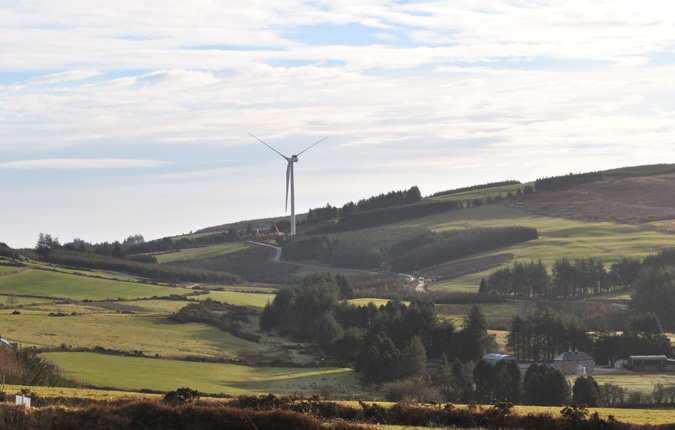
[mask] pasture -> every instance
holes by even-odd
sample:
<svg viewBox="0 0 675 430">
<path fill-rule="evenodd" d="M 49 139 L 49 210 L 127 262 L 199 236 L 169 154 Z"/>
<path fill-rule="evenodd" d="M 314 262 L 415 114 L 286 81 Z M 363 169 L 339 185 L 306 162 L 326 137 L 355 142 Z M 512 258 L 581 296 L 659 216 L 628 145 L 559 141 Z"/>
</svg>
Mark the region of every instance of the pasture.
<svg viewBox="0 0 675 430">
<path fill-rule="evenodd" d="M 24 346 L 34 346 L 45 349 L 73 349 L 84 348 L 90 350 L 99 347 L 127 354 L 137 354 L 137 350 L 148 356 L 180 358 L 195 357 L 214 359 L 238 360 L 252 362 L 277 360 L 301 364 L 315 359 L 303 352 L 304 346 L 258 331 L 258 318 L 252 318 L 251 323 L 242 325 L 242 331 L 261 337 L 261 342 L 253 342 L 236 337 L 229 333 L 202 323 L 178 323 L 168 319 L 169 315 L 190 302 L 177 300 L 132 300 L 126 301 L 107 301 L 84 303 L 35 305 L 22 308 L 19 315 L 13 315 L 13 309 L 0 309 L 0 326 L 4 327 L 2 335 L 13 342 L 17 342 Z M 260 301 L 259 294 L 250 294 Z"/>
<path fill-rule="evenodd" d="M 274 301 L 275 291 L 271 289 L 265 290 L 258 289 L 250 292 L 240 291 L 223 291 L 211 290 L 208 294 L 195 296 L 192 298 L 199 300 L 205 300 L 208 298 L 219 301 L 240 306 L 247 306 L 259 308 L 264 308 L 267 303 Z"/>
<path fill-rule="evenodd" d="M 234 395 L 247 394 L 298 394 L 309 395 L 319 392 L 322 385 L 330 386 L 337 397 L 347 396 L 358 389 L 356 373 L 351 369 L 327 367 L 310 368 L 255 367 L 224 363 L 212 363 L 154 359 L 150 358 L 113 356 L 101 354 L 69 352 L 55 352 L 42 354 L 46 359 L 63 369 L 66 375 L 74 380 L 95 386 L 135 390 L 147 389 L 165 391 L 174 390 L 179 387 L 189 387 L 204 393 Z"/>
<path fill-rule="evenodd" d="M 157 260 L 159 264 L 182 260 L 193 260 L 212 257 L 238 251 L 245 249 L 250 246 L 245 243 L 241 242 L 236 242 L 186 249 L 175 252 L 171 252 L 152 254 Z"/>
<path fill-rule="evenodd" d="M 187 290 L 113 279 L 83 276 L 58 271 L 36 270 L 25 270 L 17 274 L 0 277 L 0 294 L 7 295 L 16 295 L 45 297 L 60 300 L 70 299 L 77 300 L 101 300 L 122 298 L 126 299 L 145 298 L 155 296 L 168 296 L 172 294 L 185 294 Z"/>
<path fill-rule="evenodd" d="M 496 250 L 485 254 L 490 255 L 507 252 L 515 254 L 515 258 L 525 262 L 541 260 L 550 269 L 555 260 L 565 257 L 571 259 L 583 257 L 588 258 L 601 259 L 606 267 L 624 257 L 642 258 L 673 246 L 673 236 L 634 225 L 604 222 L 580 221 L 534 215 L 520 210 L 499 205 L 487 205 L 461 210 L 451 211 L 401 223 L 400 226 L 426 227 L 434 231 L 443 231 L 462 228 L 483 227 L 523 226 L 536 228 L 539 233 L 539 239 Z M 431 290 L 477 291 L 481 278 L 487 276 L 494 268 L 450 280 L 442 280 L 430 285 Z"/>
<path fill-rule="evenodd" d="M 608 384 L 612 384 L 620 386 L 628 391 L 638 391 L 644 393 L 652 393 L 658 383 L 666 387 L 675 385 L 675 373 L 639 373 L 629 372 L 631 373 L 609 374 L 600 374 L 592 375 L 599 385 Z"/>
<path fill-rule="evenodd" d="M 10 274 L 17 273 L 21 272 L 21 271 L 25 270 L 24 268 L 20 267 L 10 266 L 0 265 L 0 276 L 6 276 Z"/>
</svg>

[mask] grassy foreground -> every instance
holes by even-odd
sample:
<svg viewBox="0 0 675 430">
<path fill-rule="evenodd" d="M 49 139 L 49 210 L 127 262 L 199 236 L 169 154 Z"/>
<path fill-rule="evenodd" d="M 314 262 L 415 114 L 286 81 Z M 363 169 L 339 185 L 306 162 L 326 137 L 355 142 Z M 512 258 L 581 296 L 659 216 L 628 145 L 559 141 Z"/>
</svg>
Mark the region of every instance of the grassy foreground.
<svg viewBox="0 0 675 430">
<path fill-rule="evenodd" d="M 59 397 L 88 398 L 99 400 L 138 399 L 156 399 L 164 397 L 160 394 L 141 393 L 136 391 L 102 390 L 96 389 L 47 387 L 28 387 L 33 392 L 42 397 L 49 398 Z M 607 408 L 589 408 L 590 413 L 598 412 L 601 418 L 607 419 L 610 415 L 620 422 L 639 424 L 649 424 L 658 425 L 675 423 L 675 411 L 667 409 L 629 409 Z M 530 413 L 537 414 L 549 414 L 554 417 L 560 416 L 561 407 L 521 406 L 514 406 L 514 412 L 521 415 Z M 376 428 L 395 430 L 427 429 L 428 427 L 388 425 L 381 424 Z M 2 390 L 11 395 L 19 392 L 26 386 L 4 385 Z M 357 401 L 342 401 L 338 403 L 356 408 L 360 407 Z M 386 402 L 377 403 L 388 408 L 394 404 Z M 455 405 L 459 408 L 466 408 L 466 405 Z M 491 406 L 485 404 L 482 408 L 490 408 Z M 229 399 L 221 399 L 218 401 L 227 402 Z"/>
</svg>

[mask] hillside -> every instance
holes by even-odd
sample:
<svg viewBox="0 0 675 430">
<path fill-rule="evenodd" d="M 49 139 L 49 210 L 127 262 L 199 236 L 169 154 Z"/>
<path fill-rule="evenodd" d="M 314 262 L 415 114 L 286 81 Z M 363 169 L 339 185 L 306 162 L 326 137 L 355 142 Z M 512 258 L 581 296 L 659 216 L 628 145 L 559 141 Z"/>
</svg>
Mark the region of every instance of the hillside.
<svg viewBox="0 0 675 430">
<path fill-rule="evenodd" d="M 606 220 L 650 226 L 663 231 L 671 232 L 675 231 L 675 173 L 654 176 L 634 177 L 594 182 L 570 188 L 541 193 L 522 195 L 513 200 L 504 200 L 503 204 L 545 216 L 581 219 L 588 219 L 601 221 Z"/>
<path fill-rule="evenodd" d="M 675 172 L 650 169 L 618 169 L 614 175 L 593 173 L 593 181 L 550 191 L 537 190 L 536 182 L 523 184 L 513 181 L 449 191 L 420 201 L 346 212 L 329 206 L 303 222 L 296 237 L 254 231 L 259 227 L 272 232 L 266 219 L 204 229 L 194 234 L 146 242 L 142 239 L 110 244 L 73 243 L 19 252 L 0 245 L 0 318 L 6 338 L 35 350 L 76 382 L 91 386 L 166 391 L 184 386 L 219 395 L 316 393 L 337 398 L 389 398 L 395 390 L 421 386 L 432 390 L 416 396 L 455 402 L 477 395 L 471 385 L 442 391 L 442 355 L 453 362 L 453 369 L 471 380 L 472 367 L 485 351 L 512 352 L 506 340 L 516 315 L 529 322 L 545 308 L 552 327 L 559 327 L 555 353 L 580 345 L 605 363 L 627 353 L 673 353 L 666 334 L 651 336 L 661 343 L 645 346 L 640 340 L 611 334 L 625 332 L 632 317 L 654 312 L 667 332 L 675 331 L 675 319 L 669 317 L 675 300 L 665 277 L 674 268 L 673 234 L 675 223 Z M 657 300 L 641 277 L 625 282 L 615 276 L 623 268 L 647 267 L 648 263 L 666 274 Z M 637 395 L 650 396 L 655 376 L 628 375 L 621 383 Z M 561 258 L 568 261 L 575 278 L 573 289 L 558 289 Z M 540 291 L 529 286 L 532 275 L 518 277 L 515 269 L 532 271 L 537 263 L 544 273 Z M 474 312 L 480 331 L 470 334 L 465 317 Z M 423 350 L 426 360 L 413 371 L 403 370 Z M 617 345 L 610 347 L 592 332 L 600 330 Z M 429 278 L 407 283 L 397 272 Z M 582 286 L 582 279 L 592 268 L 597 280 Z M 412 375 L 423 379 L 412 384 L 403 379 Z M 566 183 L 569 177 L 545 178 Z M 597 379 L 610 385 L 614 379 Z M 669 376 L 663 384 L 674 385 Z"/>
</svg>

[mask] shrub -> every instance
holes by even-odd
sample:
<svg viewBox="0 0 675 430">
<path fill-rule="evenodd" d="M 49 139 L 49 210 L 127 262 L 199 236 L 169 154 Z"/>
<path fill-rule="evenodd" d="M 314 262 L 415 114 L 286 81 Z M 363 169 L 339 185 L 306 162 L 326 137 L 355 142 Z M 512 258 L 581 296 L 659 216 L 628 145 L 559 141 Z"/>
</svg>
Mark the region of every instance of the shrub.
<svg viewBox="0 0 675 430">
<path fill-rule="evenodd" d="M 200 398 L 200 394 L 197 390 L 193 390 L 187 387 L 183 387 L 173 391 L 171 391 L 166 394 L 164 398 L 164 401 L 170 404 L 177 405 L 189 404 L 193 404 L 197 402 Z"/>
</svg>

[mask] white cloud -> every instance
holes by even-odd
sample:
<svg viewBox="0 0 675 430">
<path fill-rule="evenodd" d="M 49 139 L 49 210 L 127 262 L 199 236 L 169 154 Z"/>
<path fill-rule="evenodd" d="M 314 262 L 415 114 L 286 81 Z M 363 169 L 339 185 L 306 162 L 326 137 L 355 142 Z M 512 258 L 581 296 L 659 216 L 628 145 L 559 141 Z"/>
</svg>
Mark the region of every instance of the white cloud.
<svg viewBox="0 0 675 430">
<path fill-rule="evenodd" d="M 120 229 L 79 235 L 91 240 L 120 240 L 119 232 L 155 235 L 227 221 L 282 214 L 285 167 L 275 155 L 246 134 L 252 132 L 285 153 L 294 153 L 330 133 L 330 139 L 303 155 L 296 171 L 300 211 L 330 202 L 336 204 L 417 184 L 423 193 L 503 179 L 533 179 L 540 176 L 631 164 L 669 161 L 675 133 L 675 16 L 672 5 L 655 0 L 582 2 L 449 0 L 402 3 L 387 0 L 253 1 L 245 5 L 205 0 L 184 5 L 149 2 L 27 2 L 0 5 L 0 154 L 0 181 L 21 185 L 24 195 L 43 197 L 40 181 L 26 181 L 44 169 L 67 169 L 49 176 L 50 209 L 31 225 L 21 223 L 31 205 L 11 192 L 1 197 L 17 210 L 0 212 L 0 225 L 23 225 L 32 242 L 47 218 L 54 215 L 53 234 L 77 211 L 83 217 L 102 218 L 101 206 L 115 215 Z M 134 213 L 117 212 L 101 203 L 75 199 L 77 177 L 96 172 L 96 184 L 82 180 L 88 194 L 125 200 Z M 85 219 L 67 228 L 84 228 Z M 175 209 L 177 200 L 191 209 Z M 57 203 L 68 194 L 69 206 Z M 358 34 L 362 43 L 347 42 Z"/>
<path fill-rule="evenodd" d="M 85 70 L 74 70 L 58 73 L 56 73 L 41 77 L 28 80 L 27 83 L 33 85 L 39 85 L 61 83 L 71 81 L 83 80 L 100 75 L 100 71 L 93 69 L 87 69 Z"/>
</svg>

